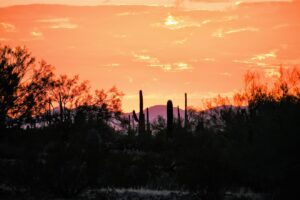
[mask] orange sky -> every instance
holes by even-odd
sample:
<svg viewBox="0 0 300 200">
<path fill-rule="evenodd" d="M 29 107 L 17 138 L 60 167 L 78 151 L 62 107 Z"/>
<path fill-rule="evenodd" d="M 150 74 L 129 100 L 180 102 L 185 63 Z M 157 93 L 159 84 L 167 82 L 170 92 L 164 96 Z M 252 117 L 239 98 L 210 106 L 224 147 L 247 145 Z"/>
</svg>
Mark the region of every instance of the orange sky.
<svg viewBox="0 0 300 200">
<path fill-rule="evenodd" d="M 184 102 L 183 97 L 184 92 L 189 93 L 189 104 L 196 106 L 200 105 L 202 98 L 210 97 L 220 94 L 230 95 L 243 87 L 243 74 L 248 70 L 260 70 L 268 79 L 277 75 L 276 70 L 280 65 L 291 67 L 300 64 L 300 2 L 238 3 L 228 0 L 216 0 L 211 4 L 204 0 L 185 1 L 177 7 L 173 6 L 175 1 L 140 1 L 142 5 L 122 5 L 90 6 L 36 5 L 0 8 L 0 44 L 23 45 L 28 47 L 37 58 L 42 58 L 56 67 L 57 73 L 79 74 L 82 80 L 89 80 L 93 88 L 102 88 L 107 89 L 115 85 L 126 94 L 123 103 L 123 110 L 128 111 L 138 108 L 138 90 L 143 88 L 145 106 L 156 104 L 165 104 L 168 99 L 173 99 L 173 104 L 182 106 Z M 79 2 L 85 2 L 86 5 L 103 4 L 117 4 L 121 1 L 113 1 L 73 1 L 73 4 L 83 5 Z M 1 0 L 0 7 L 21 3 L 35 3 L 35 1 Z M 164 2 L 163 6 L 146 6 L 156 2 Z M 124 1 L 128 4 L 134 4 L 135 1 Z M 69 5 L 69 1 L 58 1 Z M 46 4 L 51 1 L 38 1 Z"/>
</svg>

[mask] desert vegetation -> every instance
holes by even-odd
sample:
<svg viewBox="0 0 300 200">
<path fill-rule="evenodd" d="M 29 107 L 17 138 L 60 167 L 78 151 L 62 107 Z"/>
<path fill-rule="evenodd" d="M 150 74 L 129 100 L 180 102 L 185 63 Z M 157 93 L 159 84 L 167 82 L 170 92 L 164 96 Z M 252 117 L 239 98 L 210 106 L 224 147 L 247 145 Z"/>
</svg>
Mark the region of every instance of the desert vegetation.
<svg viewBox="0 0 300 200">
<path fill-rule="evenodd" d="M 297 67 L 290 69 L 280 68 L 280 76 L 273 82 L 266 85 L 256 72 L 248 72 L 245 76 L 245 90 L 235 94 L 232 100 L 220 96 L 210 100 L 205 110 L 197 110 L 188 107 L 188 94 L 183 94 L 185 98 L 184 116 L 180 117 L 180 111 L 173 113 L 173 101 L 166 99 L 167 120 L 159 116 L 154 122 L 149 119 L 149 109 L 143 106 L 143 92 L 139 90 L 140 106 L 139 112 L 134 111 L 130 114 L 122 113 L 122 98 L 124 94 L 115 87 L 107 91 L 100 89 L 92 93 L 88 81 L 80 81 L 78 76 L 57 75 L 52 66 L 44 61 L 37 62 L 27 49 L 19 47 L 0 46 L 0 198 L 9 199 L 51 199 L 61 197 L 79 199 L 155 199 L 206 199 L 210 200 L 229 199 L 250 199 L 255 197 L 234 197 L 234 193 L 242 188 L 260 194 L 261 199 L 290 199 L 297 194 L 297 183 L 300 178 L 300 166 L 298 149 L 300 140 L 299 130 L 300 118 L 300 72 Z M 115 188 L 145 188 L 157 190 L 179 191 L 166 196 L 154 197 L 141 197 L 135 193 L 119 194 Z M 95 191 L 93 197 L 86 197 L 87 191 Z"/>
</svg>

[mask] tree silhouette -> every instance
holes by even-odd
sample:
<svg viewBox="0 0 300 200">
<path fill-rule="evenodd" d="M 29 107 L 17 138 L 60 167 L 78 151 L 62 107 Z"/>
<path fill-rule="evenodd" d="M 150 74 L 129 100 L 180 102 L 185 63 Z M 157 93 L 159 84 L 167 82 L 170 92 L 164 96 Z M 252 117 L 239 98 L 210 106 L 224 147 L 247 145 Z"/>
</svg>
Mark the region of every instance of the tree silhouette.
<svg viewBox="0 0 300 200">
<path fill-rule="evenodd" d="M 5 47 L 0 47 L 0 95 L 1 93 L 0 100 L 0 128 L 2 129 L 6 127 L 5 123 L 8 118 L 13 117 L 14 111 L 18 105 L 18 95 L 22 87 L 22 83 L 26 74 L 29 69 L 33 67 L 33 64 L 35 60 L 30 54 L 27 49 L 18 47 L 18 48 L 13 49 L 7 46 L 3 46 Z"/>
<path fill-rule="evenodd" d="M 79 81 L 79 77 L 78 75 L 73 77 L 74 78 L 70 78 L 66 75 L 62 75 L 60 76 L 54 80 L 53 85 L 52 95 L 51 96 L 51 100 L 56 102 L 59 106 L 60 114 L 60 119 L 63 123 L 66 119 L 70 120 L 70 110 L 85 104 L 88 104 L 88 101 L 91 99 L 89 95 L 89 86 L 87 81 L 85 81 L 81 83 Z"/>
<path fill-rule="evenodd" d="M 23 119 L 34 119 L 32 118 L 45 112 L 47 101 L 47 92 L 51 87 L 51 80 L 53 76 L 53 67 L 42 60 L 39 67 L 35 67 L 35 59 L 31 55 L 26 48 L 16 47 L 15 49 L 5 46 L 0 48 L 0 95 L 1 93 L 0 102 L 0 128 L 5 128 L 7 119 L 19 119 L 19 126 L 23 121 Z"/>
</svg>

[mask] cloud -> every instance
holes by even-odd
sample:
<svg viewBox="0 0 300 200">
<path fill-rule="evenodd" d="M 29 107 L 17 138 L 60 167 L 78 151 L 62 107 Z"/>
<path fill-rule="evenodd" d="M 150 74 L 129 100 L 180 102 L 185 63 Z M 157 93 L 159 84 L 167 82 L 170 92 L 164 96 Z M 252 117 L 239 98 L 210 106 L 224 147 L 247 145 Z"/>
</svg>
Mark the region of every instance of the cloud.
<svg viewBox="0 0 300 200">
<path fill-rule="evenodd" d="M 42 23 L 50 24 L 51 25 L 47 26 L 48 28 L 53 29 L 74 29 L 78 28 L 78 25 L 74 23 L 71 22 L 69 18 L 51 18 L 47 19 L 41 19 L 36 21 Z"/>
<path fill-rule="evenodd" d="M 229 30 L 224 33 L 226 34 L 230 34 L 242 32 L 256 32 L 260 30 L 257 28 L 252 27 L 248 27 L 246 28 L 242 28 Z"/>
<path fill-rule="evenodd" d="M 159 63 L 159 60 L 156 58 L 149 55 L 143 54 L 141 54 L 133 53 L 134 60 L 140 62 L 150 63 L 154 64 L 155 63 Z"/>
<path fill-rule="evenodd" d="M 236 15 L 228 15 L 230 16 L 225 16 L 218 19 L 205 19 L 201 21 L 201 25 L 205 25 L 214 23 L 217 24 L 221 24 L 219 23 L 223 24 L 227 22 L 238 21 L 236 20 L 240 19 L 240 16 Z"/>
<path fill-rule="evenodd" d="M 182 8 L 190 10 L 225 10 L 229 8 L 229 9 L 237 6 L 236 2 L 233 0 L 177 0 L 173 1 L 173 6 L 177 8 Z"/>
<path fill-rule="evenodd" d="M 271 68 L 269 67 L 274 65 L 271 63 L 273 63 L 277 57 L 276 52 L 278 50 L 272 50 L 266 53 L 258 54 L 257 54 L 248 59 L 240 60 L 234 60 L 235 63 L 241 63 L 246 65 L 251 68 L 256 68 L 254 67 L 263 68 Z"/>
<path fill-rule="evenodd" d="M 188 39 L 186 38 L 183 39 L 174 41 L 173 43 L 172 41 L 172 44 L 177 45 L 182 45 L 186 43 Z"/>
<path fill-rule="evenodd" d="M 16 32 L 16 28 L 15 25 L 9 23 L 3 22 L 0 23 L 0 29 L 2 27 L 3 28 L 5 32 Z"/>
<path fill-rule="evenodd" d="M 3 41 L 9 41 L 11 39 L 5 38 L 0 38 L 0 42 Z"/>
<path fill-rule="evenodd" d="M 244 64 L 248 67 L 247 68 L 253 69 L 252 68 L 258 67 L 262 67 L 262 68 L 267 66 L 268 64 L 264 62 L 260 62 L 254 61 L 250 59 L 249 61 L 249 59 L 243 60 L 237 60 L 237 59 L 232 62 L 237 63 Z"/>
<path fill-rule="evenodd" d="M 58 23 L 65 22 L 69 21 L 69 18 L 49 18 L 47 19 L 42 19 L 36 20 L 37 22 L 46 23 Z"/>
<path fill-rule="evenodd" d="M 186 28 L 197 27 L 201 27 L 202 25 L 202 23 L 191 19 L 187 17 L 183 17 L 181 16 L 177 17 L 169 14 L 164 20 L 163 22 L 156 23 L 151 26 L 173 30 L 177 30 Z"/>
<path fill-rule="evenodd" d="M 42 37 L 43 35 L 43 33 L 38 31 L 32 31 L 31 34 L 33 37 Z"/>
<path fill-rule="evenodd" d="M 214 58 L 204 58 L 203 61 L 210 62 L 216 62 L 216 59 Z"/>
<path fill-rule="evenodd" d="M 226 36 L 227 35 L 243 32 L 258 32 L 259 30 L 258 28 L 252 27 L 243 27 L 245 28 L 231 29 L 227 30 L 219 29 L 212 34 L 213 37 L 222 38 Z"/>
<path fill-rule="evenodd" d="M 166 72 L 171 72 L 182 71 L 191 70 L 192 68 L 188 63 L 180 62 L 176 63 L 161 63 L 151 64 L 149 65 L 150 67 L 159 68 L 163 71 Z"/>
<path fill-rule="evenodd" d="M 75 29 L 79 26 L 77 24 L 67 23 L 59 23 L 61 24 L 56 24 L 49 27 L 52 29 Z"/>
<path fill-rule="evenodd" d="M 102 65 L 104 67 L 118 67 L 121 65 L 118 63 L 112 63 L 108 64 Z"/>
<path fill-rule="evenodd" d="M 189 2 L 204 3 L 217 3 L 232 2 L 229 0 L 176 0 L 174 1 L 174 5 L 177 9 L 178 8 L 184 5 L 185 2 Z"/>
<path fill-rule="evenodd" d="M 162 62 L 157 58 L 146 54 L 142 54 L 132 53 L 133 57 L 134 57 L 134 61 L 146 63 L 148 67 L 159 68 L 163 71 L 166 72 L 184 71 L 187 70 L 191 70 L 192 68 L 188 63 L 182 62 L 166 63 Z"/>
<path fill-rule="evenodd" d="M 125 12 L 117 13 L 116 16 L 134 16 L 148 14 L 151 12 L 144 11 L 142 12 Z"/>
<path fill-rule="evenodd" d="M 191 67 L 190 68 L 189 64 L 182 62 L 178 62 L 180 63 L 176 63 L 172 64 L 176 67 L 174 69 L 179 71 L 186 70 L 190 69 Z"/>
<path fill-rule="evenodd" d="M 150 67 L 159 68 L 163 71 L 168 72 L 166 71 L 171 71 L 172 69 L 172 65 L 167 63 L 165 64 L 158 63 L 156 64 L 151 64 L 149 65 Z"/>
<path fill-rule="evenodd" d="M 277 56 L 275 51 L 272 51 L 267 53 L 261 54 L 255 55 L 255 56 L 250 59 L 252 60 L 256 60 L 260 61 L 272 58 L 276 58 Z"/>
<path fill-rule="evenodd" d="M 279 24 L 274 26 L 273 29 L 281 29 L 293 27 L 300 27 L 300 24 L 295 24 L 285 23 L 283 24 Z"/>
<path fill-rule="evenodd" d="M 280 75 L 279 70 L 278 70 L 282 61 L 279 61 L 277 58 L 277 53 L 276 55 L 277 50 L 272 50 L 266 53 L 257 54 L 253 56 L 248 59 L 240 60 L 235 60 L 234 62 L 238 63 L 245 64 L 247 69 L 250 70 L 258 70 L 263 72 L 265 76 L 265 77 L 270 78 L 279 77 Z"/>
<path fill-rule="evenodd" d="M 278 69 L 278 67 L 273 67 L 275 68 L 269 68 L 264 70 L 265 72 L 265 76 L 268 77 L 273 78 L 280 77 L 280 73 Z"/>
<path fill-rule="evenodd" d="M 218 73 L 222 76 L 231 77 L 232 75 L 232 74 L 228 72 L 224 72 L 222 73 Z"/>
</svg>

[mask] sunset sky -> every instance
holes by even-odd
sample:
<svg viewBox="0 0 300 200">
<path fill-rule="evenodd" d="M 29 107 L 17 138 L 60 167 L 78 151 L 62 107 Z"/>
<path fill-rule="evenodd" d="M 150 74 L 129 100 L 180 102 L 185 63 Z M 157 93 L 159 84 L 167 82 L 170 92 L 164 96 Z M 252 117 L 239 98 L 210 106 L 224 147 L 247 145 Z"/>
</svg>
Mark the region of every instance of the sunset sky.
<svg viewBox="0 0 300 200">
<path fill-rule="evenodd" d="M 258 70 L 268 80 L 278 76 L 277 70 L 280 66 L 287 67 L 299 66 L 300 62 L 300 1 L 263 1 L 243 0 L 239 1 L 227 0 L 180 0 L 174 1 L 160 0 L 45 0 L 0 0 L 0 45 L 24 45 L 29 48 L 33 55 L 54 65 L 58 74 L 80 75 L 81 80 L 89 80 L 94 90 L 100 88 L 108 89 L 115 85 L 126 94 L 122 103 L 124 111 L 130 111 L 138 108 L 138 91 L 143 88 L 145 105 L 166 104 L 168 99 L 172 99 L 174 105 L 184 106 L 184 92 L 188 93 L 190 105 L 199 106 L 202 98 L 208 98 L 220 94 L 229 96 L 243 88 L 243 74 L 249 70 Z M 37 3 L 46 5 L 31 5 Z"/>
</svg>

